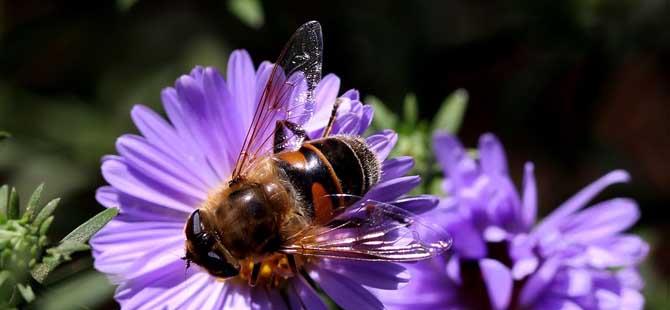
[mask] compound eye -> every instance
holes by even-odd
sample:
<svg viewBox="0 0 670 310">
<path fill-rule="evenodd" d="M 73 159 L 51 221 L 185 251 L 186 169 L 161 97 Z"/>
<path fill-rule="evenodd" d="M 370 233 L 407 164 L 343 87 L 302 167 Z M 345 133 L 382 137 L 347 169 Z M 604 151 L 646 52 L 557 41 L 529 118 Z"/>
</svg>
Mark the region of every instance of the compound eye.
<svg viewBox="0 0 670 310">
<path fill-rule="evenodd" d="M 205 229 L 199 210 L 195 210 L 190 216 L 187 221 L 185 231 L 189 239 L 193 239 L 200 235 L 204 233 Z"/>
<path fill-rule="evenodd" d="M 195 210 L 192 214 L 190 218 L 190 230 L 193 235 L 197 235 L 201 234 L 204 230 L 204 226 L 201 219 L 200 212 L 199 210 Z"/>
<path fill-rule="evenodd" d="M 209 251 L 205 260 L 204 264 L 208 271 L 214 275 L 218 277 L 225 278 L 237 276 L 240 271 L 228 262 L 220 255 L 213 251 Z"/>
<path fill-rule="evenodd" d="M 213 244 L 213 239 L 211 235 L 205 231 L 204 224 L 199 210 L 195 210 L 188 219 L 185 230 L 188 239 L 197 244 L 198 246 L 208 248 Z"/>
</svg>

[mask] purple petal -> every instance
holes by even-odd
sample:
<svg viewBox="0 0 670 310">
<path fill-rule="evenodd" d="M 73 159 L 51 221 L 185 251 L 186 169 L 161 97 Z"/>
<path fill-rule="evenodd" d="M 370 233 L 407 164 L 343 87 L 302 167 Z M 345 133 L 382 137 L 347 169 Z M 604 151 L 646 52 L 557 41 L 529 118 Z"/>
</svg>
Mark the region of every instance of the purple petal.
<svg viewBox="0 0 670 310">
<path fill-rule="evenodd" d="M 118 190 L 111 186 L 103 186 L 98 189 L 96 193 L 96 199 L 106 207 L 116 207 L 120 208 L 120 213 L 133 221 L 171 222 L 176 223 L 185 223 L 188 214 L 180 211 L 177 211 L 139 199 L 133 197 L 119 192 Z"/>
<path fill-rule="evenodd" d="M 291 309 L 299 310 L 304 309 L 327 310 L 328 308 L 324 302 L 321 299 L 318 294 L 307 282 L 302 276 L 297 276 L 292 279 L 289 287 L 289 291 L 288 295 L 290 303 Z"/>
<path fill-rule="evenodd" d="M 405 309 L 409 310 L 428 309 L 458 309 L 459 301 L 459 290 L 458 286 L 451 282 L 449 278 L 443 276 L 444 268 L 444 262 L 440 259 L 432 259 L 406 265 L 412 276 L 412 280 L 405 286 L 398 290 L 374 290 L 374 292 L 383 302 L 385 307 L 389 309 Z"/>
<path fill-rule="evenodd" d="M 535 222 L 537 214 L 537 188 L 534 173 L 534 166 L 532 162 L 527 162 L 524 167 L 523 191 L 522 202 L 521 219 L 523 224 L 523 228 L 527 231 L 532 227 Z"/>
<path fill-rule="evenodd" d="M 170 120 L 173 124 L 181 140 L 194 152 L 203 158 L 200 162 L 203 166 L 212 170 L 219 180 L 225 178 L 220 170 L 213 169 L 212 165 L 217 165 L 217 162 L 211 158 L 214 146 L 211 141 L 211 135 L 201 126 L 206 122 L 203 118 L 203 102 L 187 102 L 175 88 L 166 88 L 161 93 L 161 98 L 165 110 Z M 178 85 L 189 84 L 193 84 L 191 77 L 183 76 L 178 81 Z M 220 163 L 224 165 L 230 163 Z"/>
<path fill-rule="evenodd" d="M 598 309 L 622 309 L 620 303 L 620 298 L 618 294 L 612 291 L 607 290 L 603 289 L 595 290 L 595 294 L 597 301 L 597 305 Z"/>
<path fill-rule="evenodd" d="M 186 128 L 206 157 L 211 168 L 216 172 L 220 179 L 225 179 L 230 173 L 232 169 L 232 161 L 223 151 L 225 142 L 221 141 L 220 133 L 224 130 L 220 125 L 224 123 L 208 104 L 204 96 L 202 76 L 197 80 L 191 76 L 182 76 L 177 81 L 175 87 L 178 97 L 179 103 L 175 102 L 165 102 L 166 108 L 170 107 L 172 111 L 171 116 L 178 112 L 185 122 Z"/>
<path fill-rule="evenodd" d="M 375 152 L 379 160 L 383 162 L 388 156 L 391 151 L 395 145 L 397 141 L 397 135 L 394 131 L 386 129 L 380 133 L 369 136 L 366 141 L 371 150 Z"/>
<path fill-rule="evenodd" d="M 358 115 L 351 113 L 338 116 L 333 126 L 332 134 L 355 135 L 358 131 L 360 119 Z M 325 122 L 321 127 L 325 126 Z"/>
<path fill-rule="evenodd" d="M 483 236 L 485 241 L 490 243 L 494 243 L 501 242 L 505 240 L 506 240 L 509 235 L 505 230 L 499 227 L 495 226 L 489 226 L 484 229 Z"/>
<path fill-rule="evenodd" d="M 553 279 L 557 271 L 561 261 L 557 258 L 550 258 L 544 262 L 537 272 L 530 276 L 522 288 L 520 296 L 520 305 L 527 306 L 535 302 L 535 300 L 549 285 Z"/>
<path fill-rule="evenodd" d="M 439 132 L 434 135 L 433 140 L 433 147 L 438 161 L 448 177 L 451 177 L 454 172 L 454 167 L 466 156 L 465 151 L 459 140 L 450 134 L 443 132 Z"/>
<path fill-rule="evenodd" d="M 186 169 L 186 168 L 166 154 L 149 144 L 141 137 L 130 135 L 124 135 L 117 140 L 116 147 L 119 154 L 124 157 L 128 164 L 138 171 L 142 171 L 144 175 L 158 182 L 170 186 L 173 190 L 190 196 L 197 200 L 203 200 L 207 198 L 207 187 L 197 179 L 191 176 Z"/>
<path fill-rule="evenodd" d="M 484 172 L 491 175 L 501 175 L 505 176 L 508 174 L 507 170 L 507 162 L 503 147 L 497 138 L 492 134 L 488 133 L 481 136 L 480 138 L 478 147 L 481 167 Z"/>
<path fill-rule="evenodd" d="M 370 106 L 365 105 L 367 106 L 363 106 L 363 111 L 361 116 L 359 132 L 356 134 L 361 135 L 371 126 L 369 125 L 371 125 L 374 113 L 374 109 Z"/>
<path fill-rule="evenodd" d="M 334 74 L 328 74 L 321 80 L 315 90 L 316 99 L 317 103 L 317 109 L 324 112 L 329 118 L 331 111 L 332 107 L 337 97 L 340 87 L 340 79 Z"/>
<path fill-rule="evenodd" d="M 330 118 L 332 111 L 332 109 L 338 94 L 340 86 L 340 80 L 335 74 L 327 74 L 320 82 L 316 88 L 315 91 L 316 98 L 315 99 L 316 103 L 315 112 L 311 119 L 303 126 L 306 131 L 315 131 L 321 129 L 326 126 Z M 339 116 L 341 111 L 337 111 Z"/>
<path fill-rule="evenodd" d="M 381 182 L 403 176 L 412 169 L 414 165 L 414 161 L 412 157 L 405 156 L 398 157 L 386 160 L 382 164 L 382 169 Z"/>
<path fill-rule="evenodd" d="M 538 258 L 533 256 L 529 256 L 521 259 L 516 262 L 515 263 L 512 269 L 512 275 L 515 280 L 519 280 L 524 278 L 528 275 L 534 272 L 537 268 L 539 264 Z"/>
<path fill-rule="evenodd" d="M 178 243 L 183 242 L 183 223 L 149 222 L 126 222 L 127 216 L 122 214 L 108 224 L 92 238 L 90 242 L 93 248 L 93 255 L 95 259 L 95 267 L 99 270 L 111 274 L 118 275 L 125 271 L 137 259 L 142 256 L 155 247 L 165 242 L 170 243 Z"/>
<path fill-rule="evenodd" d="M 535 252 L 535 248 L 536 244 L 525 234 L 516 234 L 511 240 L 509 244 L 509 249 L 508 253 L 513 261 L 512 275 L 515 280 L 519 280 L 536 271 L 539 264 L 539 260 Z"/>
<path fill-rule="evenodd" d="M 225 301 L 222 309 L 251 309 L 250 287 L 244 283 L 236 284 L 229 283 L 224 286 L 228 288 L 225 295 Z"/>
<path fill-rule="evenodd" d="M 368 262 L 340 260 L 324 260 L 318 264 L 323 268 L 337 273 L 342 276 L 350 278 L 363 285 L 381 289 L 394 290 L 398 288 L 409 281 L 410 276 L 404 267 L 398 264 L 387 262 Z"/>
<path fill-rule="evenodd" d="M 341 97 L 344 97 L 349 99 L 352 101 L 359 101 L 360 99 L 360 95 L 357 89 L 349 89 L 344 94 L 343 93 Z"/>
<path fill-rule="evenodd" d="M 473 214 L 476 222 L 480 225 L 494 225 L 504 229 L 510 232 L 524 232 L 521 221 L 522 202 L 517 193 L 514 185 L 508 177 L 488 175 L 477 179 L 474 183 L 461 190 L 460 195 L 462 200 L 472 200 Z"/>
<path fill-rule="evenodd" d="M 240 113 L 237 117 L 241 119 L 243 124 L 250 124 L 257 105 L 256 92 L 256 74 L 250 55 L 244 50 L 235 50 L 229 57 L 226 76 L 231 96 Z"/>
<path fill-rule="evenodd" d="M 112 208 L 114 207 L 119 208 L 120 204 L 118 200 L 118 191 L 114 187 L 110 186 L 104 186 L 99 188 L 96 192 L 96 200 L 106 208 Z"/>
<path fill-rule="evenodd" d="M 262 96 L 267 83 L 272 72 L 274 68 L 274 64 L 268 61 L 263 61 L 258 67 L 256 73 L 256 77 L 255 82 L 256 88 L 255 92 L 256 96 L 254 102 L 258 103 Z"/>
<path fill-rule="evenodd" d="M 213 145 L 217 157 L 216 162 L 231 162 L 235 161 L 241 149 L 244 137 L 249 124 L 245 123 L 245 119 L 239 117 L 237 111 L 241 109 L 234 101 L 226 83 L 220 73 L 215 68 L 207 67 L 203 76 L 202 87 L 206 102 L 205 110 L 209 121 L 209 128 L 204 129 L 211 134 L 214 142 Z M 223 173 L 228 175 L 229 171 Z"/>
<path fill-rule="evenodd" d="M 616 170 L 607 174 L 591 184 L 579 192 L 560 206 L 541 222 L 534 230 L 534 234 L 542 235 L 547 229 L 551 229 L 566 217 L 572 214 L 582 207 L 604 189 L 610 185 L 623 182 L 627 182 L 630 179 L 628 173 L 622 170 Z"/>
<path fill-rule="evenodd" d="M 447 219 L 445 226 L 446 229 L 454 240 L 453 246 L 455 251 L 460 256 L 467 259 L 477 259 L 485 257 L 487 254 L 487 248 L 481 234 L 470 220 L 453 215 L 453 216 Z"/>
<path fill-rule="evenodd" d="M 593 243 L 584 254 L 588 256 L 590 264 L 597 267 L 606 268 L 619 268 L 623 266 L 631 266 L 640 263 L 647 255 L 649 250 L 649 246 L 644 240 L 637 236 L 633 235 L 616 235 Z"/>
<path fill-rule="evenodd" d="M 227 296 L 227 287 L 231 287 L 225 283 L 221 281 L 210 281 L 207 288 L 199 292 L 197 292 L 190 303 L 191 307 L 195 309 L 219 309 L 223 308 L 223 304 Z"/>
<path fill-rule="evenodd" d="M 480 260 L 479 263 L 483 278 L 487 288 L 493 309 L 506 309 L 509 304 L 511 296 L 513 283 L 510 271 L 506 266 L 497 260 L 487 258 Z"/>
<path fill-rule="evenodd" d="M 205 184 L 209 187 L 216 185 L 218 181 L 218 178 L 209 167 L 206 167 L 206 161 L 202 154 L 198 153 L 195 148 L 189 146 L 188 142 L 178 136 L 177 132 L 160 116 L 145 106 L 137 105 L 132 108 L 131 115 L 133 120 L 138 129 L 142 134 L 151 144 L 160 149 L 165 153 L 171 155 L 183 165 L 187 167 L 186 169 L 196 175 Z"/>
<path fill-rule="evenodd" d="M 127 165 L 123 159 L 119 157 L 111 157 L 102 164 L 102 174 L 106 181 L 120 191 L 129 195 L 134 196 L 159 205 L 179 211 L 190 213 L 199 202 L 191 198 L 176 193 L 164 184 L 156 182 L 147 178 Z"/>
<path fill-rule="evenodd" d="M 592 287 L 592 280 L 590 274 L 587 270 L 578 268 L 569 268 L 557 274 L 554 279 L 551 285 L 551 291 L 555 293 L 559 293 L 562 295 L 573 297 L 583 296 L 591 293 Z"/>
<path fill-rule="evenodd" d="M 160 269 L 178 269 L 183 275 L 186 270 L 186 264 L 183 258 L 185 253 L 184 246 L 185 237 L 182 231 L 179 235 L 175 236 L 168 240 L 164 239 L 159 242 L 155 242 L 154 246 L 147 249 L 142 256 L 135 260 L 124 273 L 124 279 L 130 282 L 144 277 Z"/>
<path fill-rule="evenodd" d="M 451 280 L 460 285 L 462 282 L 460 267 L 460 260 L 458 256 L 458 254 L 455 254 L 450 257 L 445 270 L 447 275 Z"/>
<path fill-rule="evenodd" d="M 187 288 L 189 284 L 201 281 L 211 277 L 205 273 L 200 272 L 195 269 L 184 271 L 184 263 L 180 261 L 173 261 L 172 263 L 165 265 L 161 268 L 156 269 L 141 276 L 125 282 L 120 285 L 116 291 L 115 298 L 121 305 L 122 309 L 138 309 L 151 302 L 163 294 L 176 295 Z"/>
<path fill-rule="evenodd" d="M 408 176 L 404 177 L 396 178 L 388 181 L 376 184 L 365 196 L 365 198 L 382 202 L 389 202 L 410 191 L 420 183 L 420 177 L 416 176 Z"/>
<path fill-rule="evenodd" d="M 461 188 L 465 188 L 468 183 L 473 181 L 475 177 L 480 175 L 479 169 L 475 161 L 468 157 L 464 148 L 457 138 L 445 132 L 435 133 L 433 140 L 433 146 L 438 162 L 443 169 L 446 179 L 451 188 L 446 188 L 446 192 L 451 192 Z"/>
<path fill-rule="evenodd" d="M 370 120 L 366 118 L 365 109 L 359 101 L 349 98 L 352 97 L 357 97 L 357 93 L 349 91 L 339 98 L 341 100 L 340 105 L 337 111 L 337 116 L 332 127 L 331 135 L 343 134 L 350 135 L 361 135 L 369 125 Z M 323 133 L 323 128 L 327 123 L 331 115 L 332 101 L 328 107 L 317 111 L 318 115 L 316 115 L 310 120 L 304 126 L 310 137 L 315 138 L 321 137 Z"/>
<path fill-rule="evenodd" d="M 194 308 L 193 302 L 197 303 L 205 297 L 214 298 L 219 296 L 212 296 L 211 293 L 217 287 L 212 285 L 215 281 L 207 274 L 200 273 L 187 278 L 182 282 L 176 285 L 163 290 L 158 294 L 149 298 L 145 298 L 141 304 L 142 309 L 177 309 Z M 133 308 L 129 306 L 124 305 L 124 308 Z M 140 299 L 138 295 L 133 299 Z"/>
<path fill-rule="evenodd" d="M 640 290 L 644 287 L 644 280 L 636 268 L 625 268 L 618 271 L 616 275 L 621 284 L 626 287 L 633 289 Z"/>
<path fill-rule="evenodd" d="M 619 198 L 602 202 L 578 213 L 574 216 L 566 220 L 561 229 L 564 233 L 565 237 L 572 241 L 585 243 L 619 233 L 627 229 L 635 223 L 639 218 L 639 210 L 634 200 Z"/>
<path fill-rule="evenodd" d="M 351 279 L 334 272 L 319 268 L 311 271 L 310 275 L 328 295 L 341 307 L 345 309 L 383 309 L 383 305 L 377 298 L 361 285 Z"/>
<path fill-rule="evenodd" d="M 644 302 L 645 304 L 644 296 L 639 292 L 635 290 L 631 289 L 624 288 L 622 290 L 620 299 L 621 309 L 639 310 L 644 309 Z"/>
<path fill-rule="evenodd" d="M 549 298 L 544 298 L 538 302 L 538 304 L 533 307 L 533 309 L 552 310 L 584 310 L 579 305 L 568 299 L 561 298 L 555 297 L 547 297 Z"/>
<path fill-rule="evenodd" d="M 416 196 L 411 196 L 398 199 L 393 201 L 393 205 L 401 208 L 411 212 L 415 214 L 421 214 L 435 208 L 439 202 L 439 200 L 436 196 L 428 195 L 420 195 Z"/>
<path fill-rule="evenodd" d="M 279 290 L 273 288 L 259 287 L 254 287 L 251 291 L 250 297 L 251 303 L 251 309 L 257 310 L 276 309 L 287 309 L 287 306 L 279 292 Z"/>
</svg>

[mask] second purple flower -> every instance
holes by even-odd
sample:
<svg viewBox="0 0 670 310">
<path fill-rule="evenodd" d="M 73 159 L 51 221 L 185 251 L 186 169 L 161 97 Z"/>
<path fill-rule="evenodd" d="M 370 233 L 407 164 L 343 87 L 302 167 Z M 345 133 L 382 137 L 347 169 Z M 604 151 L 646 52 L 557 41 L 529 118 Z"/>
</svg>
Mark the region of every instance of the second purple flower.
<svg viewBox="0 0 670 310">
<path fill-rule="evenodd" d="M 623 171 L 610 172 L 574 195 L 543 219 L 537 220 L 537 191 L 533 163 L 526 163 L 522 188 L 518 193 L 509 175 L 505 153 L 498 139 L 490 133 L 481 137 L 478 148 L 478 160 L 470 156 L 458 139 L 449 134 L 441 133 L 434 136 L 434 151 L 445 175 L 443 189 L 446 194 L 439 206 L 427 214 L 450 231 L 454 239 L 454 252 L 449 258 L 439 258 L 409 266 L 414 277 L 412 282 L 398 294 L 380 293 L 394 309 L 643 309 L 644 299 L 640 292 L 643 284 L 636 267 L 645 258 L 649 247 L 640 237 L 625 233 L 639 218 L 639 211 L 635 201 L 625 198 L 617 198 L 588 206 L 589 202 L 608 185 L 629 181 L 629 175 Z M 414 296 L 410 300 L 402 296 Z"/>
</svg>

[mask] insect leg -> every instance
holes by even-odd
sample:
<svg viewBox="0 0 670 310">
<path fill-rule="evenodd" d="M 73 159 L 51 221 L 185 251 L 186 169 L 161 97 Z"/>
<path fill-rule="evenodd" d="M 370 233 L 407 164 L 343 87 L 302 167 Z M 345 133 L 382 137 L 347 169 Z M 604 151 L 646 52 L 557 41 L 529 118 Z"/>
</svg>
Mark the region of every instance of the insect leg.
<svg viewBox="0 0 670 310">
<path fill-rule="evenodd" d="M 342 99 L 338 98 L 337 98 L 333 106 L 332 112 L 327 125 L 324 130 L 322 138 L 323 137 L 324 138 L 328 136 L 329 136 L 335 121 L 337 112 L 338 109 Z"/>
<path fill-rule="evenodd" d="M 296 275 L 298 274 L 297 266 L 295 260 L 294 256 L 292 254 L 288 254 L 286 255 L 288 262 L 289 266 L 293 274 Z"/>
<path fill-rule="evenodd" d="M 303 141 L 307 141 L 310 139 L 304 129 L 299 125 L 289 121 L 283 120 L 278 120 L 276 123 L 274 135 L 274 144 L 273 151 L 275 154 L 283 151 L 286 147 L 285 143 L 289 138 L 286 134 L 286 130 L 287 130 L 294 134 L 298 140 L 298 144 L 302 144 Z"/>
<path fill-rule="evenodd" d="M 261 267 L 261 263 L 257 262 L 258 263 L 254 263 L 251 274 L 248 281 L 249 285 L 253 287 L 254 286 L 256 286 Z"/>
</svg>

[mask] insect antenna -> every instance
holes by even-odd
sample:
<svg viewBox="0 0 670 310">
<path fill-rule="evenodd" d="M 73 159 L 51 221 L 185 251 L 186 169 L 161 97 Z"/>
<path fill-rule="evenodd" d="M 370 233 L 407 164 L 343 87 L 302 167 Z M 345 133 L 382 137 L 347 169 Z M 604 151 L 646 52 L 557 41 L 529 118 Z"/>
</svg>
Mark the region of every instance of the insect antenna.
<svg viewBox="0 0 670 310">
<path fill-rule="evenodd" d="M 342 100 L 343 99 L 337 98 L 333 106 L 332 112 L 326 127 L 325 127 L 322 138 L 323 137 L 324 138 L 329 136 L 335 121 L 337 115 L 337 111 Z"/>
</svg>

